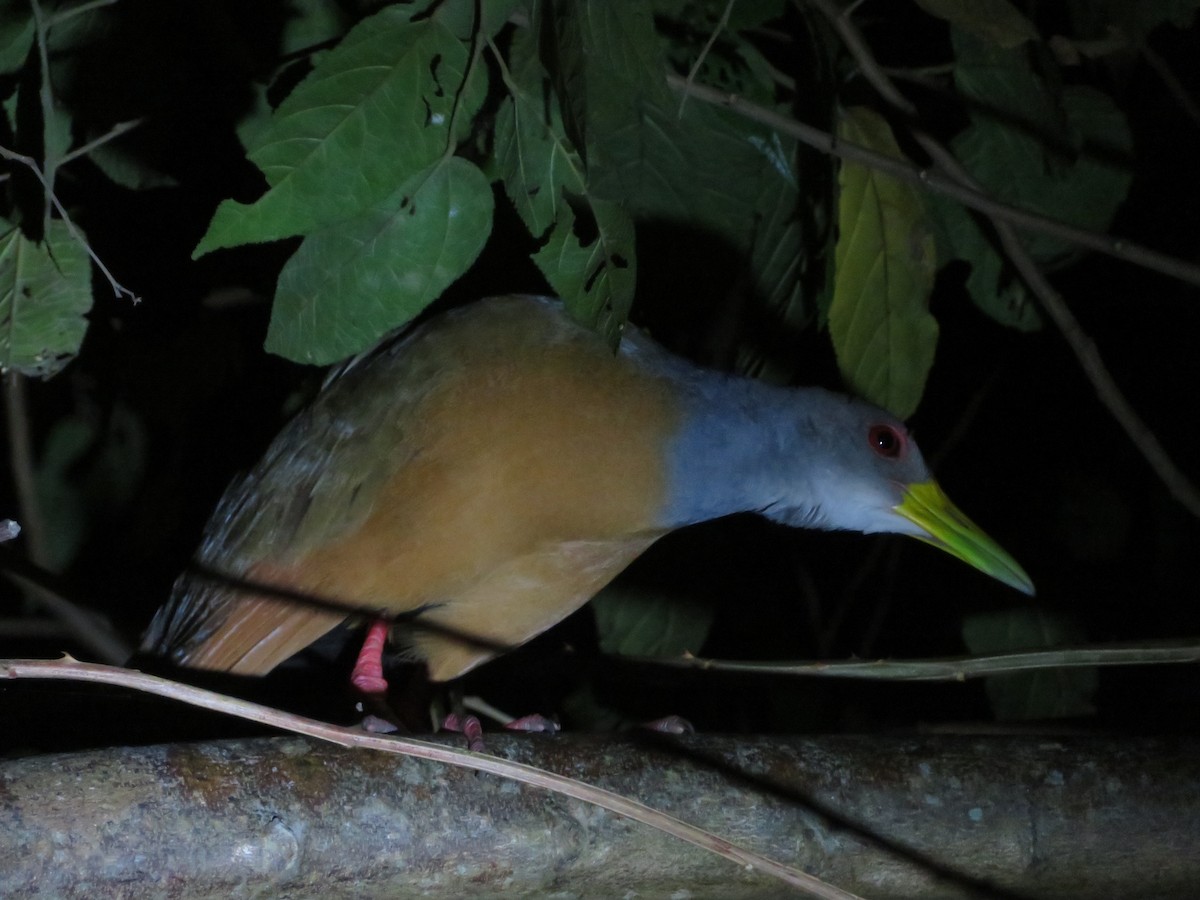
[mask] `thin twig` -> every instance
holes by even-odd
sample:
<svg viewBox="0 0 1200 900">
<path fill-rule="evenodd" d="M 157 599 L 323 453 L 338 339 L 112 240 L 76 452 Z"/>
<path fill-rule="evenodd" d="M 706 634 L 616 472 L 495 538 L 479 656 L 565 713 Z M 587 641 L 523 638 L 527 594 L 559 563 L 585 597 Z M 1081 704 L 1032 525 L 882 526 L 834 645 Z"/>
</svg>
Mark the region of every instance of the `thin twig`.
<svg viewBox="0 0 1200 900">
<path fill-rule="evenodd" d="M 61 624 L 63 631 L 81 647 L 86 649 L 101 662 L 113 665 L 122 665 L 128 661 L 133 651 L 108 620 L 100 614 L 82 607 L 43 585 L 10 571 L 4 571 L 4 575 L 15 583 L 32 601 L 52 615 Z"/>
<path fill-rule="evenodd" d="M 1094 342 L 1084 331 L 1059 293 L 1054 290 L 1013 229 L 1011 221 L 987 211 L 1007 256 L 1031 291 L 1060 330 L 1101 400 L 1176 500 L 1195 516 L 1200 517 L 1200 492 L 1170 457 L 1156 437 L 1127 400 L 1104 363 Z M 864 77 L 889 104 L 910 118 L 915 117 L 915 106 L 903 96 L 878 65 L 857 27 L 828 0 L 802 0 L 814 6 L 828 19 L 858 64 Z M 912 135 L 946 175 L 965 188 L 979 192 L 980 187 L 949 150 L 934 137 L 914 126 Z"/>
<path fill-rule="evenodd" d="M 66 632 L 98 661 L 116 665 L 126 663 L 133 650 L 107 618 L 95 611 L 70 599 L 68 588 L 59 576 L 32 561 L 31 556 L 0 547 L 0 574 L 17 585 L 28 598 L 51 613 L 62 625 Z"/>
<path fill-rule="evenodd" d="M 728 26 L 730 16 L 735 0 L 728 0 L 720 18 L 688 73 L 686 83 L 689 87 L 693 84 L 700 69 L 719 36 Z M 688 94 L 685 90 L 680 99 L 678 118 L 682 119 Z"/>
<path fill-rule="evenodd" d="M 44 135 L 54 120 L 54 107 L 49 64 L 48 37 L 48 25 L 44 17 L 39 0 L 30 0 L 32 10 L 34 15 L 36 42 L 40 63 L 41 75 L 38 93 L 41 110 L 43 133 Z M 43 234 L 49 237 L 52 205 L 51 199 L 54 195 L 54 186 L 59 160 L 53 158 L 50 142 L 43 140 L 44 155 L 41 179 L 45 194 L 43 205 Z"/>
<path fill-rule="evenodd" d="M 1065 242 L 1107 255 L 1200 287 L 1200 267 L 1127 240 L 1105 236 L 1069 225 L 1001 202 L 928 169 L 923 169 L 904 161 L 834 137 L 828 133 L 751 102 L 738 95 L 699 84 L 687 88 L 684 77 L 669 72 L 666 77 L 669 85 L 677 91 L 686 90 L 691 96 L 714 105 L 723 106 L 746 118 L 763 124 L 821 152 L 863 165 L 954 199 L 967 207 L 1025 230 L 1052 236 Z"/>
<path fill-rule="evenodd" d="M 114 5 L 119 0 L 90 0 L 77 6 L 57 11 L 51 15 L 47 23 L 50 28 L 64 23 L 77 16 L 105 6 Z"/>
<path fill-rule="evenodd" d="M 0 660 L 0 678 L 51 679 L 91 682 L 121 686 L 337 744 L 411 756 L 508 778 L 604 808 L 614 813 L 642 823 L 749 868 L 756 869 L 824 900 L 862 900 L 853 894 L 622 795 L 528 765 L 478 753 L 411 738 L 371 734 L 360 729 L 332 725 L 290 713 L 128 669 L 79 662 L 68 657 L 60 660 Z"/>
<path fill-rule="evenodd" d="M 671 658 L 623 657 L 637 662 L 714 671 L 775 675 L 809 676 L 863 680 L 920 682 L 963 682 L 970 679 L 1044 670 L 1142 665 L 1191 664 L 1200 662 L 1200 640 L 1170 641 L 998 653 L 993 655 L 903 660 L 888 659 L 831 661 L 759 661 L 745 662 L 708 659 L 690 656 Z"/>
<path fill-rule="evenodd" d="M 49 198 L 54 208 L 59 214 L 70 235 L 83 249 L 100 270 L 114 291 L 115 296 L 127 295 L 135 305 L 141 299 L 133 292 L 126 288 L 117 281 L 83 236 L 76 228 L 68 213 L 54 193 L 50 190 Z M 49 183 L 35 160 L 27 156 L 0 146 L 0 157 L 25 165 L 38 179 L 41 184 L 49 191 Z"/>
<path fill-rule="evenodd" d="M 1188 91 L 1171 70 L 1166 61 L 1148 43 L 1143 42 L 1140 49 L 1145 60 L 1162 81 L 1168 92 L 1195 126 L 1200 126 L 1200 108 L 1192 98 Z"/>
<path fill-rule="evenodd" d="M 144 117 L 115 124 L 110 130 L 64 155 L 59 165 L 63 166 L 76 159 L 87 155 L 97 148 L 112 141 L 143 123 Z"/>
</svg>

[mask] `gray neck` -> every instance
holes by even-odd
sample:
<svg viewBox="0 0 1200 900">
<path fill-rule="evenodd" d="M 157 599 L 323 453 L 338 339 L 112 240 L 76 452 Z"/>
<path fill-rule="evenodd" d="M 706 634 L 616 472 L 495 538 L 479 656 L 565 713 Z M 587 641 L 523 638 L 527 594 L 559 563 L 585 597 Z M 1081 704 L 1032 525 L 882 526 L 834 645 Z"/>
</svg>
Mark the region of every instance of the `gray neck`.
<svg viewBox="0 0 1200 900">
<path fill-rule="evenodd" d="M 788 524 L 822 527 L 817 487 L 807 488 L 820 474 L 822 450 L 821 436 L 812 419 L 818 408 L 834 400 L 835 395 L 817 388 L 785 388 L 695 367 L 653 346 L 624 340 L 622 350 L 657 375 L 666 377 L 677 386 L 683 421 L 665 449 L 667 461 L 667 495 L 661 518 L 662 526 L 675 528 L 739 512 L 784 513 L 780 506 L 786 499 Z M 804 507 L 802 497 L 813 496 L 812 506 Z"/>
</svg>

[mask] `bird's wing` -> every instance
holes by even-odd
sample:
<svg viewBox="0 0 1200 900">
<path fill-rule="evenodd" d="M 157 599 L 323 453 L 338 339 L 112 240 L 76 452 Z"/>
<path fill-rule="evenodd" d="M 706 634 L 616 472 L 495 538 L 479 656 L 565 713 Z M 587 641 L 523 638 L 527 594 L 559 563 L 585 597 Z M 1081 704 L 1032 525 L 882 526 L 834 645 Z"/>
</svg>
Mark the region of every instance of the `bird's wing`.
<svg viewBox="0 0 1200 900">
<path fill-rule="evenodd" d="M 254 471 L 226 494 L 199 552 L 200 564 L 230 576 L 310 594 L 357 611 L 379 609 L 394 615 L 441 609 L 441 618 L 459 623 L 493 608 L 495 620 L 513 623 L 505 635 L 488 634 L 508 644 L 520 643 L 574 610 L 661 532 L 656 519 L 664 491 L 661 452 L 674 415 L 669 388 L 610 352 L 601 340 L 544 303 L 512 298 L 490 301 L 435 321 L 335 381 L 280 436 Z M 184 577 L 147 636 L 146 645 L 188 664 L 249 673 L 263 673 L 343 620 L 343 613 L 195 581 Z M 524 572 L 545 582 L 523 596 L 537 596 L 542 612 L 521 613 L 521 596 L 504 588 Z M 574 557 L 606 577 L 580 575 L 552 561 Z M 439 652 L 437 641 L 417 639 L 417 650 L 428 657 Z"/>
</svg>

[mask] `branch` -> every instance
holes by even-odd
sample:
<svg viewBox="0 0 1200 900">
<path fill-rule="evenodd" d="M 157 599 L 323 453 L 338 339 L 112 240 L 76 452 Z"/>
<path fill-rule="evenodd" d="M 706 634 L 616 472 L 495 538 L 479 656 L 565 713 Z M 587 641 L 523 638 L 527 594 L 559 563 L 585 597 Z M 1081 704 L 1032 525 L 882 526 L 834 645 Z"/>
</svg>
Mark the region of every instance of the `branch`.
<svg viewBox="0 0 1200 900">
<path fill-rule="evenodd" d="M 832 900 L 860 900 L 855 896 L 790 867 L 623 796 L 534 767 L 483 754 L 414 739 L 366 733 L 360 729 L 332 725 L 290 713 L 128 669 L 78 662 L 68 656 L 60 660 L 0 660 L 0 679 L 56 679 L 117 685 L 176 700 L 190 705 L 304 735 L 346 747 L 357 747 L 424 759 L 504 777 L 594 805 L 649 826 L 746 867 L 756 869 L 807 892 L 810 896 Z"/>
<path fill-rule="evenodd" d="M 1200 287 L 1200 267 L 1124 239 L 1105 236 L 1005 204 L 977 190 L 936 172 L 837 138 L 830 134 L 747 100 L 738 95 L 696 83 L 688 85 L 685 77 L 669 72 L 665 78 L 672 89 L 713 105 L 725 107 L 749 120 L 758 122 L 828 155 L 866 166 L 901 180 L 949 197 L 991 218 L 1010 223 L 1024 230 L 1045 234 L 1080 247 L 1104 254 L 1195 286 Z"/>
<path fill-rule="evenodd" d="M 997 653 L 992 655 L 949 657 L 929 659 L 899 660 L 891 659 L 799 662 L 793 661 L 762 661 L 744 662 L 701 658 L 688 655 L 680 658 L 644 657 L 620 657 L 636 662 L 712 671 L 907 682 L 963 682 L 970 679 L 1042 670 L 1143 665 L 1200 663 L 1200 641 L 1186 641 L 1167 641 Z"/>
<path fill-rule="evenodd" d="M 567 799 L 425 760 L 362 752 L 289 735 L 284 737 L 113 747 L 0 761 L 0 896 L 151 896 L 169 891 L 173 898 L 268 896 L 330 900 L 335 897 L 625 896 L 754 898 L 785 895 L 788 889 L 663 835 Z M 1068 897 L 1083 900 L 1117 897 L 1193 898 L 1200 875 L 1194 815 L 1200 798 L 1200 741 L 1184 736 L 1161 740 L 1042 732 L 1033 734 L 748 736 L 701 736 L 664 740 L 588 735 L 492 735 L 492 749 L 500 757 L 604 785 L 778 854 L 798 867 L 872 897 L 962 900 Z M 157 703 L 144 714 L 167 719 Z"/>
<path fill-rule="evenodd" d="M 1094 342 L 1085 332 L 1059 293 L 1054 290 L 1013 229 L 1013 222 L 993 210 L 987 213 L 1011 262 L 1065 338 L 1101 400 L 1176 500 L 1195 516 L 1200 517 L 1200 492 L 1175 463 L 1123 394 L 1105 365 Z M 842 14 L 829 0 L 803 0 L 814 6 L 828 19 L 858 63 L 864 76 L 888 103 L 911 119 L 915 119 L 916 108 L 897 89 L 875 60 L 861 34 L 846 14 Z M 913 134 L 918 143 L 954 182 L 974 192 L 980 192 L 980 187 L 949 150 L 933 137 L 919 128 L 912 127 Z"/>
<path fill-rule="evenodd" d="M 116 297 L 127 295 L 135 305 L 141 299 L 133 292 L 126 288 L 118 282 L 76 227 L 55 193 L 51 189 L 46 177 L 34 159 L 8 149 L 0 144 L 0 157 L 25 165 L 35 176 L 43 186 L 50 202 L 59 214 L 73 239 L 81 246 L 100 270 L 110 284 Z"/>
</svg>

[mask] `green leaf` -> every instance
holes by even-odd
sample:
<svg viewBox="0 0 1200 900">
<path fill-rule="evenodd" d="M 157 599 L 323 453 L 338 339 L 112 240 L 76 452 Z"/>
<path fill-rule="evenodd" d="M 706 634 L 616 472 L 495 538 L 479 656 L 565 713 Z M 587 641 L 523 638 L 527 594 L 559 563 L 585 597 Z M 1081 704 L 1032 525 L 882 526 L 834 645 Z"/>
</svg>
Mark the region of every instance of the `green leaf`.
<svg viewBox="0 0 1200 900">
<path fill-rule="evenodd" d="M 1038 40 L 1039 35 L 1032 23 L 1007 0 L 916 0 L 917 5 L 929 14 L 946 21 L 983 40 L 1003 48 L 1013 48 L 1032 40 Z"/>
<path fill-rule="evenodd" d="M 279 277 L 265 348 L 295 361 L 322 365 L 365 350 L 386 333 L 408 322 L 467 270 L 478 255 L 490 233 L 493 201 L 489 183 L 477 167 L 461 158 L 449 156 L 409 179 L 390 197 L 358 217 L 309 235 L 285 266 Z"/>
<path fill-rule="evenodd" d="M 632 304 L 636 279 L 636 262 L 633 225 L 628 215 L 619 205 L 604 201 L 565 197 L 558 205 L 556 220 L 544 244 L 533 256 L 533 260 L 576 320 L 602 333 L 614 347 Z"/>
<path fill-rule="evenodd" d="M 44 244 L 36 244 L 26 239 L 18 228 L 0 219 L 0 345 L 0 367 L 32 376 L 49 377 L 65 366 L 77 353 L 87 328 L 85 316 L 92 306 L 89 260 L 85 249 L 73 238 L 63 222 L 55 220 L 50 223 Z"/>
<path fill-rule="evenodd" d="M 144 476 L 147 445 L 145 429 L 127 405 L 116 403 L 101 422 L 94 409 L 71 413 L 57 420 L 46 436 L 34 473 L 34 481 L 43 515 L 48 554 L 46 565 L 53 572 L 63 572 L 77 556 L 91 528 L 100 518 L 112 516 L 132 500 Z"/>
<path fill-rule="evenodd" d="M 971 124 L 953 141 L 954 152 L 983 187 L 998 200 L 1094 231 L 1106 231 L 1129 190 L 1130 173 L 1122 161 L 1131 155 L 1131 140 L 1126 119 L 1108 96 L 1087 87 L 1070 86 L 1055 94 L 1034 72 L 1024 52 L 986 46 L 965 34 L 955 33 L 954 42 L 959 58 L 955 74 L 958 87 L 971 102 Z M 945 259 L 963 259 L 973 267 L 966 286 L 974 303 L 999 322 L 1026 331 L 1039 327 L 1041 319 L 1025 290 L 974 217 L 946 198 L 936 197 L 931 201 Z M 1031 254 L 1041 263 L 1057 263 L 1075 251 L 1072 245 L 1051 236 L 1030 233 L 1022 237 Z"/>
<path fill-rule="evenodd" d="M 35 31 L 35 25 L 31 8 L 28 4 L 11 3 L 0 6 L 0 75 L 6 75 L 16 72 L 23 64 L 31 48 Z"/>
<path fill-rule="evenodd" d="M 827 319 L 842 376 L 853 391 L 904 419 L 917 408 L 934 355 L 939 328 L 927 309 L 937 255 L 926 217 L 922 194 L 909 185 L 862 166 L 843 162 L 840 173 L 839 232 L 835 253 L 835 285 Z M 848 110 L 839 126 L 838 138 L 898 157 L 900 152 L 885 120 L 865 107 Z"/>
<path fill-rule="evenodd" d="M 1090 230 L 1106 231 L 1128 191 L 1132 175 L 1123 160 L 1130 158 L 1132 142 L 1126 118 L 1107 95 L 1088 87 L 1070 86 L 1055 100 L 1028 69 L 1020 53 L 990 54 L 997 67 L 983 72 L 977 62 L 965 68 L 964 80 L 969 83 L 970 97 L 982 106 L 972 113 L 972 125 L 954 140 L 953 149 L 964 165 L 996 199 Z M 1041 262 L 1055 262 L 1072 251 L 1072 244 L 1040 233 L 1025 238 L 1030 253 Z M 1039 86 L 1024 92 L 1026 110 L 1041 110 L 1033 117 L 1013 119 L 1023 100 L 1014 93 L 1009 75 L 1019 83 Z M 1041 103 L 1029 100 L 1041 96 Z"/>
<path fill-rule="evenodd" d="M 354 216 L 391 195 L 398 185 L 422 172 L 465 133 L 486 92 L 484 67 L 475 67 L 476 75 L 464 86 L 468 48 L 435 17 L 410 22 L 414 7 L 392 6 L 358 24 L 335 49 L 323 55 L 312 72 L 275 111 L 268 128 L 257 133 L 247 156 L 262 170 L 271 189 L 251 205 L 226 200 L 219 207 L 194 257 L 222 247 L 305 234 Z M 457 121 L 455 137 L 450 134 L 451 121 Z M 469 0 L 449 0 L 453 6 Z"/>
<path fill-rule="evenodd" d="M 75 558 L 83 544 L 87 533 L 87 506 L 77 479 L 72 471 L 94 447 L 99 436 L 95 420 L 76 415 L 69 415 L 57 421 L 47 434 L 34 476 L 35 489 L 46 519 L 45 530 L 48 540 L 46 566 L 52 572 L 63 572 Z"/>
<path fill-rule="evenodd" d="M 587 197 L 620 204 L 638 221 L 680 225 L 716 236 L 742 259 L 786 264 L 747 266 L 747 275 L 757 295 L 785 305 L 796 302 L 803 249 L 798 221 L 799 200 L 794 141 L 722 109 L 694 101 L 684 103 L 665 83 L 666 63 L 648 6 L 637 0 L 571 2 L 543 3 L 556 42 L 551 52 L 543 48 L 543 60 L 552 74 L 563 110 L 565 134 L 584 160 Z M 748 69 L 738 74 L 750 80 Z"/>
<path fill-rule="evenodd" d="M 698 653 L 706 640 L 715 616 L 715 604 L 665 595 L 661 593 L 610 585 L 593 598 L 590 604 L 596 617 L 601 650 L 605 653 L 631 656 L 678 657 L 686 653 Z"/>
<path fill-rule="evenodd" d="M 932 193 L 927 199 L 936 236 L 940 265 L 956 259 L 966 261 L 971 267 L 965 286 L 969 296 L 980 309 L 998 323 L 1025 332 L 1035 331 L 1042 327 L 1042 318 L 1023 281 L 1016 277 L 1000 252 L 972 214 L 953 199 Z"/>
<path fill-rule="evenodd" d="M 586 192 L 582 161 L 566 136 L 558 103 L 552 94 L 547 104 L 545 88 L 546 76 L 538 59 L 532 37 L 527 30 L 515 34 L 510 53 L 511 71 L 506 83 L 510 94 L 502 103 L 496 117 L 494 153 L 495 164 L 507 195 L 531 234 L 541 239 L 553 224 L 564 192 L 581 197 Z"/>
<path fill-rule="evenodd" d="M 1072 668 L 994 676 L 986 679 L 986 689 L 996 717 L 999 721 L 1015 721 L 1092 715 L 1095 711 L 1094 696 L 1098 686 L 1098 672 L 1093 668 Z M 973 615 L 964 622 L 963 631 L 964 641 L 972 654 L 980 655 L 1019 650 L 1032 650 L 1084 642 L 1084 636 L 1077 623 L 1070 618 L 1028 608 L 1022 608 L 1002 612 Z"/>
</svg>

